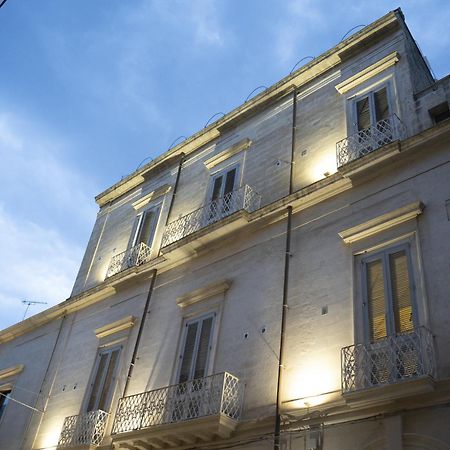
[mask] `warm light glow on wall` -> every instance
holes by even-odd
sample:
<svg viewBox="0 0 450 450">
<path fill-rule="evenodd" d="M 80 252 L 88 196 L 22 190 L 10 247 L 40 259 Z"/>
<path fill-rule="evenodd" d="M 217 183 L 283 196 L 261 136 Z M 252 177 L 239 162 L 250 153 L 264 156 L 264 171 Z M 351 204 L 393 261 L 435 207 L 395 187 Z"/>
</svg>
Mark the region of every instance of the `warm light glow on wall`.
<svg viewBox="0 0 450 450">
<path fill-rule="evenodd" d="M 44 448 L 47 450 L 52 450 L 57 448 L 58 443 L 62 425 L 60 420 L 58 421 L 52 421 L 52 424 L 48 427 L 48 431 L 42 438 L 40 447 Z"/>
<path fill-rule="evenodd" d="M 287 378 L 286 395 L 285 402 L 295 401 L 289 406 L 297 408 L 306 408 L 316 406 L 327 401 L 329 395 L 324 395 L 340 389 L 340 366 L 339 359 L 328 359 L 324 357 L 323 359 L 311 358 L 311 361 L 302 361 L 304 364 L 296 370 L 291 372 Z"/>
<path fill-rule="evenodd" d="M 337 170 L 336 160 L 336 156 L 334 151 L 330 151 L 324 156 L 315 160 L 311 170 L 312 170 L 312 174 L 315 180 L 319 180 L 324 178 L 330 175 L 335 173 Z"/>
</svg>

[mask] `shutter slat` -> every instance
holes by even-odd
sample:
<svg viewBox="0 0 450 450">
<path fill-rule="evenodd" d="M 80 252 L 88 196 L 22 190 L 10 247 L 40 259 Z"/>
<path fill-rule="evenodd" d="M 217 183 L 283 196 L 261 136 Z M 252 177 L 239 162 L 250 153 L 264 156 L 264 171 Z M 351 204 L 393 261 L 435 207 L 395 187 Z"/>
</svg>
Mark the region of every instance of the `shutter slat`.
<svg viewBox="0 0 450 450">
<path fill-rule="evenodd" d="M 382 259 L 380 259 L 367 263 L 367 291 L 369 323 L 369 332 L 371 341 L 383 338 L 387 336 L 385 301 L 384 279 Z"/>
</svg>

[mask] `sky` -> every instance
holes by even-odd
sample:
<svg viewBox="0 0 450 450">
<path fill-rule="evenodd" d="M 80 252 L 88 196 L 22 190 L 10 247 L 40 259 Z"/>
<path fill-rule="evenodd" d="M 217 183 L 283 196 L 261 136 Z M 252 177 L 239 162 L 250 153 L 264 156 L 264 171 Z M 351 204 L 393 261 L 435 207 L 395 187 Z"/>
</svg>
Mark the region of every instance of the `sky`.
<svg viewBox="0 0 450 450">
<path fill-rule="evenodd" d="M 358 25 L 366 25 L 401 5 L 410 29 L 438 79 L 450 73 L 450 2 L 446 0 L 409 0 L 400 5 L 395 1 L 315 0 L 83 0 L 8 0 L 0 9 L 0 258 L 0 330 L 23 319 L 26 307 L 21 301 L 47 302 L 30 306 L 27 317 L 64 300 L 69 296 L 98 210 L 93 197 L 135 169 L 141 164 L 165 151 L 181 136 L 188 136 L 201 129 L 214 114 L 228 112 L 243 102 L 257 86 L 269 86 L 288 74 L 297 63 L 307 56 L 317 56 L 338 43 L 349 30 Z"/>
</svg>

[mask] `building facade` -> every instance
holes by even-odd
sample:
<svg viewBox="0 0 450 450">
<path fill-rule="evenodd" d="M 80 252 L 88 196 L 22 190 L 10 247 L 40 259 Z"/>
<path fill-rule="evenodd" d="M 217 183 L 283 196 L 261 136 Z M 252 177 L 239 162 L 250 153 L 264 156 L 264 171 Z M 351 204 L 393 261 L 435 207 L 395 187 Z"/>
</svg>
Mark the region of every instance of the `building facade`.
<svg viewBox="0 0 450 450">
<path fill-rule="evenodd" d="M 450 449 L 450 338 L 448 302 L 450 289 L 450 77 L 435 80 L 408 29 L 400 9 L 382 17 L 98 195 L 99 211 L 70 299 L 0 332 L 0 449 L 38 450 L 62 448 L 149 450 L 163 448 L 192 449 L 271 449 L 301 450 Z"/>
</svg>

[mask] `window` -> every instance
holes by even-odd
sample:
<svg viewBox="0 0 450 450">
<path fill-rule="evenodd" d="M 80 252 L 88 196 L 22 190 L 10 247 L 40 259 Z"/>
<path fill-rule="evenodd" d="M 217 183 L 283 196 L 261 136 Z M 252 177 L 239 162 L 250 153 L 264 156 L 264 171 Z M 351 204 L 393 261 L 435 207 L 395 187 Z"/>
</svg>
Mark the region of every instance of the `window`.
<svg viewBox="0 0 450 450">
<path fill-rule="evenodd" d="M 406 245 L 385 250 L 362 260 L 363 270 L 364 305 L 366 327 L 365 334 L 367 342 L 373 342 L 390 336 L 413 331 L 415 323 L 415 316 L 413 296 L 413 288 L 409 246 Z"/>
<path fill-rule="evenodd" d="M 377 124 L 377 123 L 386 119 L 390 116 L 390 111 L 387 86 L 385 86 L 378 90 L 370 92 L 356 99 L 354 103 L 354 115 L 355 121 L 354 120 L 355 132 L 359 132 Z"/>
<path fill-rule="evenodd" d="M 437 124 L 441 122 L 450 118 L 450 111 L 449 107 L 448 102 L 444 102 L 434 107 L 429 110 L 429 113 L 434 123 Z"/>
<path fill-rule="evenodd" d="M 212 177 L 208 197 L 209 209 L 209 213 L 207 217 L 207 224 L 223 218 L 240 209 L 239 204 L 238 192 L 236 190 L 238 183 L 238 166 L 235 165 L 219 172 Z"/>
<path fill-rule="evenodd" d="M 184 324 L 183 343 L 179 359 L 179 366 L 177 380 L 177 384 L 196 379 L 205 377 L 207 374 L 208 365 L 211 348 L 211 340 L 213 332 L 214 321 L 216 313 L 191 320 Z"/>
<path fill-rule="evenodd" d="M 91 388 L 87 402 L 87 411 L 102 410 L 107 411 L 114 391 L 116 375 L 119 359 L 121 347 L 115 347 L 108 349 L 104 349 L 99 352 L 91 384 Z"/>
<path fill-rule="evenodd" d="M 0 419 L 1 419 L 8 404 L 11 392 L 11 390 L 9 389 L 7 390 L 0 390 Z"/>
<path fill-rule="evenodd" d="M 141 243 L 143 243 L 150 247 L 152 246 L 153 239 L 159 217 L 160 211 L 160 206 L 158 206 L 144 211 L 138 214 L 135 220 L 132 230 L 129 243 L 129 248 L 135 247 Z"/>
</svg>

